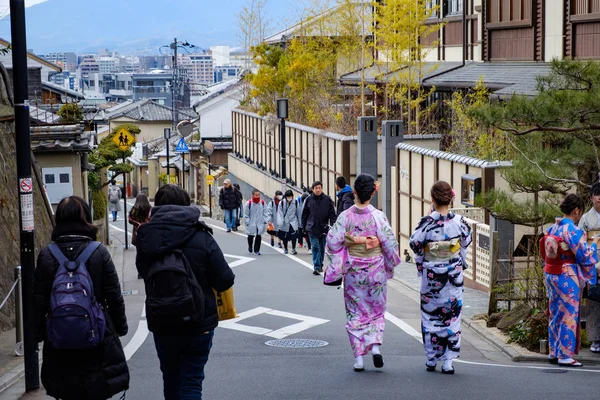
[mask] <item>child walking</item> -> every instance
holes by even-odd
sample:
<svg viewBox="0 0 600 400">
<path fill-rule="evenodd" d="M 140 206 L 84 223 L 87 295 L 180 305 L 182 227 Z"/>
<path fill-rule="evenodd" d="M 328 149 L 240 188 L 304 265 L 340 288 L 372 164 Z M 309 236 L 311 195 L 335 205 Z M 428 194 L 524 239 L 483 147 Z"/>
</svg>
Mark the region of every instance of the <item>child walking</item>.
<svg viewBox="0 0 600 400">
<path fill-rule="evenodd" d="M 296 237 L 299 225 L 298 220 L 297 203 L 294 199 L 293 191 L 288 189 L 285 193 L 285 199 L 279 206 L 277 217 L 279 229 L 278 236 L 283 242 L 284 254 L 288 254 L 288 244 L 291 240 L 292 248 L 292 254 L 297 255 L 296 246 Z"/>
</svg>

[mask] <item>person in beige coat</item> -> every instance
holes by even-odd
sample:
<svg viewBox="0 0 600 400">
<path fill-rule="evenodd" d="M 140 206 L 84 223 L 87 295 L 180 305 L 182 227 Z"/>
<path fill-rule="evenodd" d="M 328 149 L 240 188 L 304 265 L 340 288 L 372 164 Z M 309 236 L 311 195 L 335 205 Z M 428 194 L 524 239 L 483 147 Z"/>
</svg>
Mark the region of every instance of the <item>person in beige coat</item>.
<svg viewBox="0 0 600 400">
<path fill-rule="evenodd" d="M 600 182 L 594 184 L 590 191 L 590 199 L 593 204 L 593 206 L 587 213 L 582 216 L 578 225 L 580 228 L 587 232 L 594 231 L 599 231 L 595 234 L 600 235 Z M 586 331 L 588 340 L 592 343 L 590 349 L 593 353 L 600 353 L 600 302 L 588 300 L 588 311 L 586 321 Z M 595 266 L 599 274 L 600 272 L 600 264 Z M 590 234 L 587 239 L 591 239 Z"/>
</svg>

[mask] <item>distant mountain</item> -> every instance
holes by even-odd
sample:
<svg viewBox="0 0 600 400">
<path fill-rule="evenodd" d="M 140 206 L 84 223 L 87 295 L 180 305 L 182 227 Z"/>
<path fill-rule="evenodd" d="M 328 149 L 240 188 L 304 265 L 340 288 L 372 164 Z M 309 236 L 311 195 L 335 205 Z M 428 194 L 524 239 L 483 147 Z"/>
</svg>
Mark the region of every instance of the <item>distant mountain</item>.
<svg viewBox="0 0 600 400">
<path fill-rule="evenodd" d="M 39 54 L 56 51 L 73 51 L 77 53 L 95 52 L 105 48 L 125 54 L 157 54 L 160 46 L 168 44 L 175 37 L 184 40 L 201 48 L 207 48 L 212 45 L 228 45 L 234 47 L 239 45 L 240 41 L 237 36 L 237 15 L 246 2 L 245 0 L 114 0 L 49 0 L 26 9 L 27 29 L 27 47 Z M 269 16 L 272 21 L 284 21 L 288 24 L 292 22 L 292 14 L 298 15 L 297 9 L 303 0 L 269 0 Z M 0 21 L 0 37 L 10 39 L 10 21 L 8 16 Z M 283 25 L 271 23 L 274 31 Z"/>
</svg>

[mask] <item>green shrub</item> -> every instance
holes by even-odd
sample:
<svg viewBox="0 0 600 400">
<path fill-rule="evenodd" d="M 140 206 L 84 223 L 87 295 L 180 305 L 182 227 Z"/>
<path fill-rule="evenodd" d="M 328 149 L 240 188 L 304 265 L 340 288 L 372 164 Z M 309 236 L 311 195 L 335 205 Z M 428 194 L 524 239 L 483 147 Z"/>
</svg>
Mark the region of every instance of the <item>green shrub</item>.
<svg viewBox="0 0 600 400">
<path fill-rule="evenodd" d="M 102 219 L 106 216 L 107 208 L 108 206 L 107 199 L 102 190 L 97 189 L 92 191 L 93 211 L 94 213 L 93 217 L 94 221 Z"/>
<path fill-rule="evenodd" d="M 509 330 L 509 338 L 508 343 L 517 343 L 531 350 L 538 351 L 539 349 L 539 340 L 548 338 L 548 320 L 546 315 L 538 310 L 534 310 L 533 314 L 529 318 L 522 320 L 516 325 Z"/>
</svg>

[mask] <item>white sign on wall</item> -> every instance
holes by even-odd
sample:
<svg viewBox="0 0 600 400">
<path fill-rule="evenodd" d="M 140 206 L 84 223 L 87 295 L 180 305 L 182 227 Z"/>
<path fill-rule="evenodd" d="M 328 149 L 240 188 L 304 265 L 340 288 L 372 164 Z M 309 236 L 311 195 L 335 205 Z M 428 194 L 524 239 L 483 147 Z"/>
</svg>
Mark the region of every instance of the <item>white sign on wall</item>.
<svg viewBox="0 0 600 400">
<path fill-rule="evenodd" d="M 72 167 L 56 167 L 54 168 L 42 168 L 42 173 L 47 193 L 51 203 L 53 204 L 57 204 L 64 198 L 73 195 L 73 180 Z"/>
</svg>

